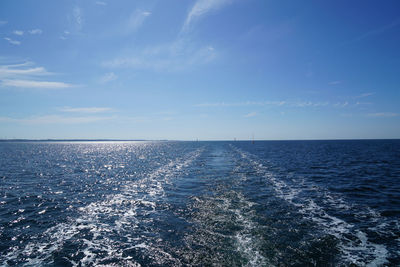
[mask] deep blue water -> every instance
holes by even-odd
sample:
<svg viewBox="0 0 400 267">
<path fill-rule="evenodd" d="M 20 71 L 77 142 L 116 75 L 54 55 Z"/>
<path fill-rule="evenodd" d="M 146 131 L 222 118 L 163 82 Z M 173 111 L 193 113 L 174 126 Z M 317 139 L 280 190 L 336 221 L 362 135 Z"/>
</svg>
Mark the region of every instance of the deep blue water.
<svg viewBox="0 0 400 267">
<path fill-rule="evenodd" d="M 222 142 L 0 142 L 0 266 L 7 266 L 258 266 L 400 266 L 400 140 L 366 140 L 362 141 L 286 141 Z"/>
</svg>

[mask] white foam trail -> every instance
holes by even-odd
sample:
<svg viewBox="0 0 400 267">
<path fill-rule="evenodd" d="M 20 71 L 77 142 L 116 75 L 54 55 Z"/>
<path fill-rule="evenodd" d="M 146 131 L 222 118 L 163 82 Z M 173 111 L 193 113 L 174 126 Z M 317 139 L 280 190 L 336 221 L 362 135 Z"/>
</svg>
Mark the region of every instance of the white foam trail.
<svg viewBox="0 0 400 267">
<path fill-rule="evenodd" d="M 237 250 L 246 257 L 249 261 L 247 266 L 262 266 L 271 265 L 267 259 L 263 256 L 257 245 L 257 241 L 252 232 L 253 230 L 261 227 L 249 219 L 249 214 L 244 213 L 242 209 L 235 209 L 233 211 L 236 216 L 237 223 L 244 228 L 235 235 L 237 246 Z M 244 201 L 244 197 L 240 194 L 237 195 L 241 202 L 241 204 L 245 205 L 246 210 L 256 204 L 245 200 Z"/>
<path fill-rule="evenodd" d="M 204 149 L 198 149 L 159 168 L 142 179 L 127 182 L 118 194 L 110 195 L 103 201 L 92 203 L 84 207 L 79 208 L 80 216 L 68 223 L 61 223 L 50 228 L 41 235 L 32 237 L 32 241 L 27 244 L 22 250 L 17 247 L 12 248 L 10 252 L 3 256 L 3 260 L 17 260 L 23 257 L 28 260 L 22 266 L 38 266 L 50 262 L 53 253 L 62 249 L 66 241 L 75 239 L 83 242 L 82 246 L 84 255 L 80 262 L 70 262 L 75 266 L 101 265 L 102 261 L 116 258 L 127 266 L 141 266 L 129 256 L 123 256 L 123 250 L 138 248 L 144 249 L 153 254 L 163 258 L 175 266 L 181 265 L 180 261 L 158 247 L 147 244 L 143 237 L 131 235 L 133 229 L 144 223 L 149 214 L 156 212 L 157 203 L 165 194 L 163 186 L 171 181 L 169 180 L 187 167 L 202 153 Z M 128 247 L 118 248 L 119 241 L 111 240 L 110 235 L 126 238 Z M 113 222 L 105 222 L 114 218 Z M 81 235 L 89 235 L 87 239 Z M 101 251 L 102 257 L 97 253 Z M 2 266 L 8 266 L 5 262 Z"/>
<path fill-rule="evenodd" d="M 313 221 L 322 227 L 328 233 L 339 239 L 343 262 L 359 265 L 376 266 L 388 263 L 389 252 L 385 246 L 368 241 L 367 235 L 362 231 L 355 229 L 353 225 L 346 222 L 336 217 L 330 215 L 320 206 L 311 199 L 301 199 L 298 195 L 304 190 L 292 187 L 283 181 L 279 179 L 269 171 L 267 167 L 260 163 L 256 156 L 232 146 L 232 149 L 239 153 L 241 157 L 250 163 L 260 176 L 267 178 L 272 184 L 277 196 L 283 199 L 289 203 L 297 207 L 299 212 L 306 218 Z M 342 208 L 350 208 L 341 198 Z M 356 240 L 351 240 L 346 237 L 345 234 L 354 236 Z M 334 201 L 331 197 L 330 201 Z"/>
<path fill-rule="evenodd" d="M 240 192 L 228 190 L 223 193 L 205 199 L 193 198 L 197 203 L 196 205 L 200 210 L 200 217 L 195 219 L 195 224 L 201 224 L 200 231 L 213 238 L 217 236 L 223 239 L 232 239 L 236 252 L 248 261 L 245 266 L 271 266 L 270 262 L 262 254 L 260 249 L 262 245 L 260 239 L 253 233 L 263 227 L 252 220 L 254 213 L 252 207 L 257 204 L 247 200 Z M 220 231 L 228 230 L 220 227 L 220 223 L 225 224 L 228 220 L 239 229 L 231 233 L 222 234 Z M 210 243 L 209 239 L 205 243 L 207 245 L 215 245 Z M 216 263 L 217 266 L 222 263 Z M 200 244 L 204 244 L 201 240 Z"/>
<path fill-rule="evenodd" d="M 200 231 L 213 239 L 217 236 L 223 239 L 227 239 L 231 240 L 237 253 L 248 261 L 244 266 L 271 266 L 269 260 L 262 255 L 261 249 L 263 240 L 255 234 L 263 226 L 252 220 L 255 215 L 253 207 L 256 203 L 247 200 L 241 192 L 230 187 L 231 185 L 238 186 L 247 179 L 247 176 L 239 172 L 240 167 L 236 166 L 233 171 L 237 176 L 231 180 L 231 184 L 226 184 L 227 187 L 219 188 L 215 195 L 207 196 L 203 198 L 193 197 L 196 208 L 200 210 L 198 213 L 200 217 L 194 216 L 195 224 L 201 224 Z M 225 225 L 228 221 L 239 229 L 225 234 L 219 232 L 229 230 L 220 225 Z M 210 243 L 210 239 L 205 242 L 200 241 L 200 244 L 215 245 Z M 216 267 L 222 263 L 215 262 Z M 200 239 L 204 236 L 202 233 Z"/>
<path fill-rule="evenodd" d="M 236 216 L 237 222 L 244 228 L 239 232 L 237 233 L 235 237 L 237 245 L 237 250 L 242 254 L 249 260 L 248 264 L 245 266 L 272 266 L 268 259 L 263 256 L 257 244 L 259 240 L 252 234 L 253 230 L 261 228 L 262 226 L 254 222 L 251 218 L 254 211 L 252 207 L 258 204 L 247 200 L 240 192 L 235 192 L 241 208 L 234 209 L 232 210 Z M 234 173 L 240 173 L 237 182 L 244 182 L 247 180 L 247 176 L 239 172 L 240 167 L 238 166 L 234 169 Z"/>
</svg>

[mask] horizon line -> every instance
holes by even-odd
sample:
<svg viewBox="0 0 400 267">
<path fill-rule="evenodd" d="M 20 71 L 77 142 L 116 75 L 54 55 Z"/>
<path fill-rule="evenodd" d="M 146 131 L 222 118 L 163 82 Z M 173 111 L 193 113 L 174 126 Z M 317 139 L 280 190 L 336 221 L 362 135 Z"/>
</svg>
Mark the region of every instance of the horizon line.
<svg viewBox="0 0 400 267">
<path fill-rule="evenodd" d="M 94 139 L 86 138 L 42 138 L 38 139 L 20 138 L 4 138 L 0 140 L 0 142 L 131 142 L 136 141 L 140 142 L 151 141 L 158 141 L 191 142 L 228 142 L 244 142 L 277 141 L 342 141 L 373 140 L 400 140 L 400 138 L 332 138 L 310 139 L 305 138 L 303 139 L 241 139 L 129 139 L 107 138 Z"/>
</svg>

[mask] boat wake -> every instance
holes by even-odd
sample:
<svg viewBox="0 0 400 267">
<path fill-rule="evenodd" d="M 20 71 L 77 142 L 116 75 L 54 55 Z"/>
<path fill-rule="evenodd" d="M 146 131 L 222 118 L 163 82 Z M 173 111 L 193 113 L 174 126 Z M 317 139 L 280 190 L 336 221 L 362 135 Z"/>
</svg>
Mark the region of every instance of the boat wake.
<svg viewBox="0 0 400 267">
<path fill-rule="evenodd" d="M 70 264 L 74 266 L 80 266 L 93 265 L 97 266 L 113 264 L 128 266 L 141 266 L 134 257 L 140 251 L 143 262 L 162 265 L 180 265 L 180 260 L 165 252 L 157 233 L 152 231 L 154 227 L 154 218 L 162 215 L 166 206 L 163 206 L 164 186 L 180 175 L 182 171 L 186 168 L 203 152 L 198 149 L 163 166 L 140 179 L 128 181 L 117 194 L 107 196 L 105 200 L 98 202 L 94 202 L 84 207 L 79 208 L 79 218 L 70 218 L 68 222 L 55 225 L 39 235 L 32 237 L 30 242 L 23 248 L 14 247 L 1 259 L 7 267 L 7 262 L 27 266 L 37 266 L 45 264 Z"/>
<path fill-rule="evenodd" d="M 273 173 L 265 162 L 261 162 L 256 156 L 233 146 L 231 146 L 243 159 L 251 164 L 256 172 L 256 175 L 265 178 L 267 183 L 274 189 L 275 195 L 295 207 L 295 210 L 302 215 L 303 219 L 310 221 L 318 226 L 323 233 L 332 236 L 337 240 L 340 253 L 341 261 L 344 265 L 353 264 L 360 266 L 380 266 L 388 263 L 389 252 L 385 245 L 372 242 L 369 239 L 368 234 L 361 229 L 339 217 L 332 215 L 334 213 L 339 214 L 344 211 L 354 213 L 354 216 L 362 216 L 369 219 L 368 223 L 373 225 L 377 218 L 380 217 L 379 213 L 369 208 L 365 208 L 357 210 L 349 204 L 338 194 L 331 193 L 304 179 L 297 179 L 288 174 L 285 180 L 284 180 Z M 319 199 L 323 199 L 323 206 L 317 203 L 314 199 L 310 198 L 310 191 L 317 195 Z M 374 226 L 379 227 L 379 225 Z"/>
</svg>

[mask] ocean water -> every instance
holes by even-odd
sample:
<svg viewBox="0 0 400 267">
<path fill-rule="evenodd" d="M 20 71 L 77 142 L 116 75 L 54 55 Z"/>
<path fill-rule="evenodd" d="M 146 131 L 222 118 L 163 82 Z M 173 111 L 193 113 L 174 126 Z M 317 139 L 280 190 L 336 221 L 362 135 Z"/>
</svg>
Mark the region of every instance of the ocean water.
<svg viewBox="0 0 400 267">
<path fill-rule="evenodd" d="M 0 266 L 400 266 L 400 140 L 366 140 L 362 141 L 280 141 L 232 142 L 0 142 Z"/>
</svg>

